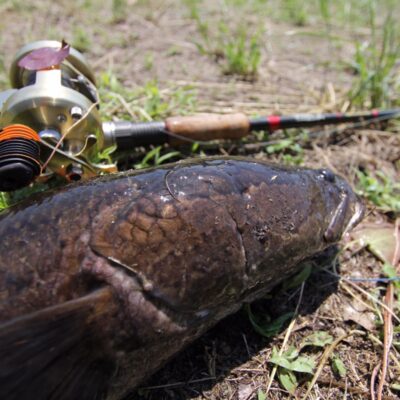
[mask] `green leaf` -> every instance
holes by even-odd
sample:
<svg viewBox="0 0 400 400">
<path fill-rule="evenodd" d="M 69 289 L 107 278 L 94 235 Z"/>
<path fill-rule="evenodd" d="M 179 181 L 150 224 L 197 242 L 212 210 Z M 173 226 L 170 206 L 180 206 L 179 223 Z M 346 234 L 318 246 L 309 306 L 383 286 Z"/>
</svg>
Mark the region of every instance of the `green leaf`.
<svg viewBox="0 0 400 400">
<path fill-rule="evenodd" d="M 294 373 L 288 370 L 283 368 L 279 368 L 277 373 L 278 377 L 279 380 L 281 384 L 287 391 L 293 395 L 298 385 L 297 379 Z"/>
<path fill-rule="evenodd" d="M 96 154 L 91 161 L 96 164 L 103 162 L 106 162 L 110 164 L 113 162 L 111 156 L 111 154 L 118 148 L 116 147 L 118 146 L 114 145 L 104 149 Z"/>
<path fill-rule="evenodd" d="M 292 346 L 289 350 L 280 355 L 277 349 L 273 347 L 271 358 L 267 361 L 269 362 L 291 371 L 306 373 L 313 373 L 315 366 L 315 361 L 313 357 L 301 356 L 297 357 L 299 352 Z"/>
<path fill-rule="evenodd" d="M 343 362 L 338 356 L 332 358 L 332 368 L 334 372 L 342 378 L 343 378 L 346 376 L 347 372 L 347 370 Z"/>
<path fill-rule="evenodd" d="M 297 350 L 295 346 L 290 346 L 283 354 L 288 360 L 292 360 L 296 359 L 299 355 L 299 351 Z"/>
<path fill-rule="evenodd" d="M 324 347 L 329 344 L 333 343 L 333 337 L 328 333 L 324 331 L 317 331 L 304 338 L 301 343 L 301 348 L 307 346 Z"/>
<path fill-rule="evenodd" d="M 386 263 L 385 265 L 384 263 L 383 270 L 384 274 L 389 278 L 395 278 L 397 275 L 396 269 L 390 264 Z"/>
<path fill-rule="evenodd" d="M 196 153 L 198 151 L 200 144 L 199 142 L 194 142 L 191 147 L 191 151 L 192 153 Z"/>
<path fill-rule="evenodd" d="M 397 280 L 394 280 L 393 283 L 396 288 L 400 290 L 400 282 L 398 279 L 399 277 L 396 270 L 393 265 L 386 263 L 385 263 L 382 269 L 385 276 L 392 279 L 397 278 Z"/>
<path fill-rule="evenodd" d="M 246 304 L 246 310 L 251 323 L 255 331 L 261 335 L 265 337 L 272 337 L 281 331 L 283 326 L 287 321 L 293 317 L 294 313 L 291 312 L 284 314 L 272 321 L 271 321 L 269 316 L 265 316 L 262 318 L 253 314 L 251 310 L 251 306 Z"/>
<path fill-rule="evenodd" d="M 158 146 L 148 152 L 143 159 L 141 164 L 145 165 L 143 166 L 148 166 L 148 162 L 152 159 L 157 159 L 161 150 L 161 146 Z"/>
<path fill-rule="evenodd" d="M 156 159 L 156 165 L 159 165 L 171 158 L 175 157 L 180 156 L 180 152 L 178 151 L 174 151 L 163 155 Z"/>
<path fill-rule="evenodd" d="M 4 209 L 9 207 L 9 201 L 6 193 L 2 192 L 0 192 L 0 210 Z"/>
<path fill-rule="evenodd" d="M 400 391 L 400 383 L 395 383 L 391 385 L 390 386 L 391 389 L 396 391 Z"/>
<path fill-rule="evenodd" d="M 282 139 L 277 143 L 272 145 L 268 145 L 266 148 L 266 152 L 269 154 L 276 153 L 274 152 L 279 152 L 286 149 L 291 147 L 293 143 L 293 140 L 291 139 Z"/>
<path fill-rule="evenodd" d="M 259 388 L 257 396 L 257 400 L 266 400 L 267 398 L 266 394 L 260 389 Z"/>
<path fill-rule="evenodd" d="M 278 350 L 274 347 L 273 346 L 272 353 L 272 354 L 268 362 L 284 368 L 290 370 L 291 370 L 291 361 L 290 357 L 293 357 L 294 353 L 293 355 L 291 352 L 290 350 L 290 356 L 288 357 L 287 358 L 287 354 L 284 353 L 280 355 Z"/>
<path fill-rule="evenodd" d="M 400 198 L 399 194 L 400 188 L 400 183 L 398 183 L 381 172 L 376 172 L 374 176 L 366 172 L 356 171 L 358 179 L 358 186 L 357 184 L 358 193 L 374 203 L 380 208 L 385 211 L 400 211 Z"/>
<path fill-rule="evenodd" d="M 291 363 L 291 367 L 290 369 L 297 372 L 307 373 L 312 374 L 315 368 L 315 361 L 313 357 L 299 356 L 296 360 Z"/>
<path fill-rule="evenodd" d="M 266 326 L 263 327 L 263 336 L 268 337 L 272 337 L 278 334 L 282 329 L 284 324 L 293 317 L 294 313 L 293 312 L 289 312 L 282 315 L 274 320 Z"/>
<path fill-rule="evenodd" d="M 286 290 L 294 288 L 299 286 L 305 281 L 308 279 L 311 273 L 312 269 L 312 266 L 309 262 L 299 273 L 295 275 L 291 278 L 287 280 L 283 283 L 283 289 Z"/>
</svg>

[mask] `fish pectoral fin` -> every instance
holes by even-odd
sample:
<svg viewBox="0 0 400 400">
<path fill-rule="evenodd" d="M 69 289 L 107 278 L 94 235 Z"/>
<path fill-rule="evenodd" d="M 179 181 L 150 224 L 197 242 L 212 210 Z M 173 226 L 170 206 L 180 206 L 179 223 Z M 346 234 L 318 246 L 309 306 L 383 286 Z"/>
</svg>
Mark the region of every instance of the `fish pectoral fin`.
<svg viewBox="0 0 400 400">
<path fill-rule="evenodd" d="M 97 400 L 105 398 L 109 378 L 114 373 L 114 365 L 101 344 L 98 331 L 102 331 L 100 323 L 107 311 L 107 302 L 113 304 L 111 291 L 107 288 L 98 290 L 86 296 L 19 317 L 0 325 L 0 398 L 10 400 L 56 400 Z"/>
</svg>

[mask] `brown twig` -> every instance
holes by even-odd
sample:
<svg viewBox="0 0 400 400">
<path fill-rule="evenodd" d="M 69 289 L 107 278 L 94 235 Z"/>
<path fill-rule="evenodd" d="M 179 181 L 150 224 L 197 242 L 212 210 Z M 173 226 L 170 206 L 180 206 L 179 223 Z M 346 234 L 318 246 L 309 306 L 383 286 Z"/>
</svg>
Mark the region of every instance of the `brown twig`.
<svg viewBox="0 0 400 400">
<path fill-rule="evenodd" d="M 377 400 L 382 400 L 383 389 L 386 379 L 388 367 L 388 361 L 390 352 L 390 348 L 392 343 L 393 337 L 393 326 L 392 315 L 386 310 L 384 310 L 384 342 L 382 360 L 381 374 L 377 391 Z M 385 298 L 385 303 L 389 310 L 393 310 L 394 286 L 392 282 L 390 282 L 387 287 Z"/>
<path fill-rule="evenodd" d="M 382 362 L 381 374 L 377 391 L 377 399 L 382 400 L 383 389 L 386 379 L 388 369 L 388 365 L 390 350 L 392 344 L 393 338 L 393 321 L 392 317 L 393 313 L 394 293 L 394 286 L 393 282 L 389 282 L 386 293 L 384 302 L 387 307 L 384 311 L 384 334 Z M 392 265 L 396 268 L 400 258 L 400 219 L 397 219 L 395 227 L 394 235 L 396 239 L 396 246 L 395 251 L 393 256 Z M 391 312 L 390 314 L 389 309 Z"/>
<path fill-rule="evenodd" d="M 390 313 L 393 318 L 398 322 L 400 323 L 400 318 L 391 310 L 387 307 L 387 305 L 382 302 L 374 296 L 369 293 L 358 285 L 357 285 L 351 281 L 343 277 L 342 276 L 340 283 L 342 286 L 344 281 L 345 282 L 350 285 L 354 288 L 359 291 L 372 301 L 377 304 L 378 304 L 385 310 Z"/>
<path fill-rule="evenodd" d="M 374 368 L 371 375 L 370 390 L 370 392 L 371 400 L 375 400 L 375 384 L 377 375 L 381 365 L 379 364 L 374 367 Z"/>
</svg>

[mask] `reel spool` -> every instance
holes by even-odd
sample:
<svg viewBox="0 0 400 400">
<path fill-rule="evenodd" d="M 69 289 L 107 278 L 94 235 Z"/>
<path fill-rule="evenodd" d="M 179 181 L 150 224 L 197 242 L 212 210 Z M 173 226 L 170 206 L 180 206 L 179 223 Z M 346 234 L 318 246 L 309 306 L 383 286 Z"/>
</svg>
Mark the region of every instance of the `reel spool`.
<svg viewBox="0 0 400 400">
<path fill-rule="evenodd" d="M 94 176 L 100 172 L 113 170 L 113 167 L 93 164 L 91 160 L 101 150 L 113 144 L 113 137 L 104 134 L 98 108 L 98 99 L 94 76 L 83 55 L 73 48 L 65 47 L 65 43 L 54 41 L 37 41 L 23 47 L 16 55 L 10 69 L 10 80 L 13 88 L 0 94 L 0 191 L 14 190 L 26 186 L 38 177 L 45 163 L 47 175 L 54 173 L 64 176 L 69 180 L 77 180 Z M 58 54 L 58 61 L 46 66 L 40 58 L 44 51 L 53 54 L 63 51 L 66 56 Z M 26 58 L 32 58 L 38 67 L 26 67 Z"/>
<path fill-rule="evenodd" d="M 39 138 L 38 134 L 32 129 L 24 125 L 14 124 L 3 129 L 0 133 L 0 191 L 9 191 L 29 184 L 39 175 L 41 170 Z"/>
</svg>

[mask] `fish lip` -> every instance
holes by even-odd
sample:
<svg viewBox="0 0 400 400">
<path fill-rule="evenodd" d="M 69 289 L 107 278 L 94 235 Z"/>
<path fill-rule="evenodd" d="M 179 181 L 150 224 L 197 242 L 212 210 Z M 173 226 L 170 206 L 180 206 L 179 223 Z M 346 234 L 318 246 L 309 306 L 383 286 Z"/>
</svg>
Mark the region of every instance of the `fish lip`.
<svg viewBox="0 0 400 400">
<path fill-rule="evenodd" d="M 354 214 L 353 215 L 347 225 L 344 231 L 344 234 L 347 234 L 349 232 L 357 225 L 362 221 L 365 215 L 366 211 L 366 207 L 364 202 L 357 196 L 357 200 L 355 204 Z"/>
</svg>

